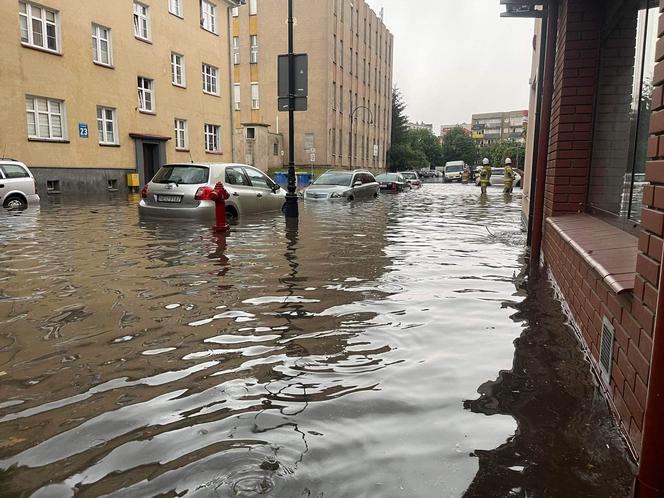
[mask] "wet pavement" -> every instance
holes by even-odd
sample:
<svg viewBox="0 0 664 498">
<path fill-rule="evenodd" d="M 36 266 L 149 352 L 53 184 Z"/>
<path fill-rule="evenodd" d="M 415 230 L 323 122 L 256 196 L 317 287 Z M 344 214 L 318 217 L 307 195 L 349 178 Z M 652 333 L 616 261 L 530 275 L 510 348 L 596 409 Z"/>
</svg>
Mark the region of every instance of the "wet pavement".
<svg viewBox="0 0 664 498">
<path fill-rule="evenodd" d="M 625 449 L 574 338 L 546 280 L 525 281 L 519 194 L 507 199 L 497 189 L 481 200 L 475 187 L 430 184 L 419 190 L 363 203 L 303 205 L 298 230 L 286 230 L 282 215 L 276 213 L 243 220 L 227 238 L 214 237 L 205 224 L 138 219 L 136 200 L 44 205 L 41 210 L 0 217 L 0 496 L 206 496 L 338 497 L 575 496 L 628 497 L 632 471 Z"/>
</svg>

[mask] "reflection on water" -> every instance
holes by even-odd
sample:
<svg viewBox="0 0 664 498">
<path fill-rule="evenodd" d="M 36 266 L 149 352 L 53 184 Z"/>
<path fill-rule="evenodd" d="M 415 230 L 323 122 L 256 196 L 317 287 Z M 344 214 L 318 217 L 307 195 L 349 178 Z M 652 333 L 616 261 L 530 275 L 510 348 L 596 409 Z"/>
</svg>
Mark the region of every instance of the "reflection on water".
<svg viewBox="0 0 664 498">
<path fill-rule="evenodd" d="M 477 387 L 513 363 L 513 340 L 521 334 L 527 318 L 509 318 L 525 296 L 515 291 L 514 277 L 521 269 L 520 196 L 507 200 L 497 191 L 480 200 L 477 189 L 465 186 L 430 185 L 406 195 L 387 195 L 367 203 L 303 206 L 299 227 L 286 227 L 280 214 L 245 219 L 228 237 L 213 236 L 207 226 L 189 222 L 138 220 L 135 204 L 58 205 L 0 218 L 0 460 L 8 493 L 41 496 L 157 496 L 274 496 L 285 497 L 462 496 L 479 469 L 475 450 L 502 446 L 515 433 L 516 421 L 510 414 L 490 416 L 464 409 L 463 400 L 476 398 Z"/>
</svg>

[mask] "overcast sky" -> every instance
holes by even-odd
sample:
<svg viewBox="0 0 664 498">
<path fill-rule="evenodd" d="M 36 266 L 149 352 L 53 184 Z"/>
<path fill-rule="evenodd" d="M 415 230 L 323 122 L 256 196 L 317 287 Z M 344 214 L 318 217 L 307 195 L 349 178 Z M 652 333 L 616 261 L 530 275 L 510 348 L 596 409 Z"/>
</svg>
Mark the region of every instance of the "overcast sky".
<svg viewBox="0 0 664 498">
<path fill-rule="evenodd" d="M 500 18 L 501 7 L 499 0 L 367 0 L 377 14 L 383 6 L 385 24 L 394 35 L 394 83 L 403 93 L 407 106 L 406 112 L 412 121 L 423 121 L 435 124 L 434 133 L 438 134 L 440 125 L 469 121 L 473 113 L 528 109 L 528 86 L 532 53 L 533 19 Z"/>
</svg>

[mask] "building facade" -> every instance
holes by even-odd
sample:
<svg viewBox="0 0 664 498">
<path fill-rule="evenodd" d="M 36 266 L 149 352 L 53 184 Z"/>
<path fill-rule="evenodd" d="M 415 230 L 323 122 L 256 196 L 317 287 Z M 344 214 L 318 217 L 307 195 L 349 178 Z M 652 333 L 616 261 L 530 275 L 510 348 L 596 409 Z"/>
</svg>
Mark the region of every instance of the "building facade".
<svg viewBox="0 0 664 498">
<path fill-rule="evenodd" d="M 664 461 L 661 457 L 664 402 L 664 293 L 662 275 L 664 236 L 664 26 L 663 2 L 615 0 L 597 2 L 590 0 L 562 0 L 550 3 L 542 25 L 546 25 L 545 62 L 539 72 L 544 81 L 540 97 L 541 112 L 536 121 L 533 168 L 528 172 L 533 191 L 529 215 L 529 239 L 531 243 L 531 267 L 542 264 L 557 285 L 571 320 L 639 466 L 635 496 L 662 496 L 664 492 Z"/>
<path fill-rule="evenodd" d="M 32 169 L 42 193 L 74 191 L 80 193 L 123 188 L 127 172 L 138 172 L 143 183 L 166 161 L 231 161 L 232 150 L 230 119 L 228 21 L 230 2 L 205 0 L 195 3 L 182 0 L 157 1 L 151 0 L 112 2 L 95 1 L 49 0 L 40 3 L 18 0 L 3 2 L 0 30 L 3 34 L 0 51 L 1 71 L 0 97 L 3 103 L 0 125 L 3 155 L 25 162 Z"/>
<path fill-rule="evenodd" d="M 375 13 L 364 0 L 323 0 L 312 2 L 308 0 L 294 0 L 294 16 L 298 19 L 294 29 L 294 52 L 308 53 L 308 111 L 295 113 L 295 165 L 315 165 L 320 167 L 384 169 L 390 140 L 393 37 L 382 21 L 382 16 Z M 231 24 L 233 108 L 233 136 L 239 159 L 264 169 L 288 162 L 288 113 L 277 111 L 277 55 L 287 53 L 286 0 L 250 1 L 233 10 Z M 268 149 L 255 142 L 261 136 Z"/>
<path fill-rule="evenodd" d="M 433 134 L 433 124 L 431 123 L 419 122 L 408 122 L 406 125 L 407 129 L 424 129 L 429 131 Z"/>
<path fill-rule="evenodd" d="M 479 146 L 484 146 L 507 141 L 519 143 L 525 143 L 528 120 L 528 110 L 519 110 L 521 111 L 497 112 L 493 113 L 473 114 L 471 123 L 472 135 Z"/>
</svg>

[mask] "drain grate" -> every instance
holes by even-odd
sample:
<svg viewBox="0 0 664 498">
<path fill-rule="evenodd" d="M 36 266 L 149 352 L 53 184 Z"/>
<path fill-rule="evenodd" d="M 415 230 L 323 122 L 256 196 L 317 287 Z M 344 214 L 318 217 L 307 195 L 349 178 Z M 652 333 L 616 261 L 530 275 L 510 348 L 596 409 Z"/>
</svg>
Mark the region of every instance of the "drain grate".
<svg viewBox="0 0 664 498">
<path fill-rule="evenodd" d="M 600 368 L 607 386 L 610 384 L 613 349 L 615 330 L 609 319 L 605 315 L 603 319 L 600 349 Z"/>
</svg>

